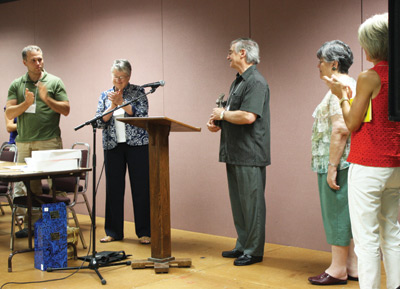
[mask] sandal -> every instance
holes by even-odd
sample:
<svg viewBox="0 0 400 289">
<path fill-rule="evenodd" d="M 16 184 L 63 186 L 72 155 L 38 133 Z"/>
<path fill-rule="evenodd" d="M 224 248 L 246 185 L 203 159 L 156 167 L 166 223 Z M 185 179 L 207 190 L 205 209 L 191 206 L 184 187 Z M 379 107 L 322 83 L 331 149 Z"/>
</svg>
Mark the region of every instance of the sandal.
<svg viewBox="0 0 400 289">
<path fill-rule="evenodd" d="M 101 244 L 102 243 L 106 243 L 115 241 L 115 238 L 114 238 L 110 236 L 105 236 L 104 238 L 100 239 Z"/>
<path fill-rule="evenodd" d="M 151 238 L 147 236 L 143 236 L 139 238 L 140 245 L 141 244 L 146 244 L 146 245 L 151 243 Z"/>
</svg>

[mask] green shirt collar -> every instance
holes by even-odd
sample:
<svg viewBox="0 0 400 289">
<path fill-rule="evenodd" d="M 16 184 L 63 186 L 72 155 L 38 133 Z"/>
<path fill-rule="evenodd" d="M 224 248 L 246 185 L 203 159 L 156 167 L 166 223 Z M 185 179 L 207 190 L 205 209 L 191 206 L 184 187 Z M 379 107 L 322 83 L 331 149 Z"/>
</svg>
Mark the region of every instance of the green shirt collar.
<svg viewBox="0 0 400 289">
<path fill-rule="evenodd" d="M 246 69 L 246 71 L 241 75 L 244 80 L 246 80 L 252 73 L 256 68 L 256 65 L 252 64 L 254 65 L 252 65 Z"/>
<path fill-rule="evenodd" d="M 23 79 L 21 79 L 25 82 L 34 83 L 36 83 L 32 81 L 29 76 L 28 71 L 23 77 Z M 47 81 L 47 77 L 48 73 L 44 70 L 43 69 L 43 74 L 41 79 L 40 80 L 41 82 L 45 82 Z"/>
</svg>

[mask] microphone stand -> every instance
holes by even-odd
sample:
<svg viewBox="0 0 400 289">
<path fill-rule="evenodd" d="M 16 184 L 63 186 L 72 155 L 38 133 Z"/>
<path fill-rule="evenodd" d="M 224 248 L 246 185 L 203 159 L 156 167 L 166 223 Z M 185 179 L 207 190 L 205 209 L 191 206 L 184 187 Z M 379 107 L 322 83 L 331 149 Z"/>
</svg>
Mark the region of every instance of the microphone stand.
<svg viewBox="0 0 400 289">
<path fill-rule="evenodd" d="M 116 110 L 123 107 L 131 104 L 137 101 L 151 93 L 154 93 L 158 87 L 151 87 L 150 91 L 136 98 L 134 97 L 131 101 L 124 103 L 121 105 L 86 122 L 74 128 L 74 130 L 78 130 L 87 125 L 91 125 L 93 129 L 93 144 L 92 167 L 93 175 L 92 184 L 93 188 L 92 207 L 92 216 L 91 220 L 92 234 L 92 252 L 91 256 L 78 257 L 78 259 L 82 260 L 89 263 L 88 266 L 81 266 L 61 268 L 47 268 L 47 272 L 50 272 L 64 270 L 68 270 L 89 269 L 94 270 L 100 279 L 102 285 L 106 285 L 106 280 L 103 278 L 98 269 L 101 267 L 106 267 L 122 265 L 131 265 L 131 261 L 121 262 L 116 263 L 100 262 L 102 257 L 101 252 L 99 253 L 96 252 L 96 197 L 97 193 L 96 182 L 96 137 L 97 121 L 106 115 L 112 113 Z M 138 90 L 135 96 L 139 93 L 140 90 Z M 139 89 L 144 87 L 140 86 Z"/>
</svg>

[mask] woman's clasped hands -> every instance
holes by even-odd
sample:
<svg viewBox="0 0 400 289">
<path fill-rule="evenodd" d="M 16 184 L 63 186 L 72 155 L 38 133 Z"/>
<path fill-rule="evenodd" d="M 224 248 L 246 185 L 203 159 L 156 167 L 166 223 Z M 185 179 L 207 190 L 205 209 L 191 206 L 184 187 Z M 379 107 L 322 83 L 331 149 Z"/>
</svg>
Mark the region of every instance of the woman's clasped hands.
<svg viewBox="0 0 400 289">
<path fill-rule="evenodd" d="M 116 90 L 118 91 L 115 91 L 108 93 L 108 98 L 112 103 L 114 107 L 118 106 L 123 104 L 123 95 L 121 90 Z"/>
</svg>

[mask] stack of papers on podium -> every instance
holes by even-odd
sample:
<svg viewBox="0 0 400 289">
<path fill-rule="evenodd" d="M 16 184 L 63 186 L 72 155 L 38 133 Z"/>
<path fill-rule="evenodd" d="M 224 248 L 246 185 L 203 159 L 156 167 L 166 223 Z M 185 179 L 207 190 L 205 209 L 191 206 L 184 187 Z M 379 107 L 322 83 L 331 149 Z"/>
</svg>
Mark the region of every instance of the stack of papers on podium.
<svg viewBox="0 0 400 289">
<path fill-rule="evenodd" d="M 71 149 L 61 149 L 57 150 L 52 150 L 32 151 L 32 158 L 26 158 L 25 161 L 27 164 L 27 170 L 32 171 L 38 172 L 43 171 L 61 171 L 77 169 L 80 167 L 78 165 L 81 158 L 81 150 Z"/>
</svg>

